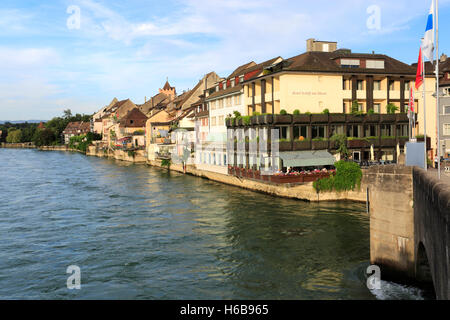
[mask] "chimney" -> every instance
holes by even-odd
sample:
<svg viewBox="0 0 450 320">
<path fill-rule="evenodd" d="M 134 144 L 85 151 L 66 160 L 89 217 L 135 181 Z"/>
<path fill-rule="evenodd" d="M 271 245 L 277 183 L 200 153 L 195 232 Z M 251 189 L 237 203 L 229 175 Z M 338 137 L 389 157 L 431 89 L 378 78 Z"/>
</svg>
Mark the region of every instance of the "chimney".
<svg viewBox="0 0 450 320">
<path fill-rule="evenodd" d="M 449 57 L 445 54 L 442 54 L 440 60 L 440 62 L 445 62 L 448 58 Z"/>
<path fill-rule="evenodd" d="M 146 103 L 147 102 L 146 97 L 145 95 L 145 102 L 143 103 Z"/>
</svg>

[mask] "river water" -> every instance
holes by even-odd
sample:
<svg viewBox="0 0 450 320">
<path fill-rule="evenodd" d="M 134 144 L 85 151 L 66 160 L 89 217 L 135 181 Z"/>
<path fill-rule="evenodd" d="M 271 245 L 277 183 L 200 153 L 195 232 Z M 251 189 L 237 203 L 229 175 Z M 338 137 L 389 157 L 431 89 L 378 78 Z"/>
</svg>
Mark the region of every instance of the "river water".
<svg viewBox="0 0 450 320">
<path fill-rule="evenodd" d="M 0 299 L 423 299 L 423 293 L 417 289 L 383 281 L 381 290 L 368 291 L 366 284 L 366 269 L 369 265 L 369 221 L 363 204 L 347 203 L 330 203 L 316 204 L 278 198 L 156 168 L 70 153 L 29 150 L 0 149 Z M 81 271 L 81 290 L 67 289 L 67 266 L 77 265 Z"/>
</svg>

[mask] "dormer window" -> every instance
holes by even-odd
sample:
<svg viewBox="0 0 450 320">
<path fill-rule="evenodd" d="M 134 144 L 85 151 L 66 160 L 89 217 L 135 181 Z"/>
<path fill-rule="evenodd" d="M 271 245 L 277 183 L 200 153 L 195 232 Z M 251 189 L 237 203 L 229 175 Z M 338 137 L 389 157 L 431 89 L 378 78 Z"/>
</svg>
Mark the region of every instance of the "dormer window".
<svg viewBox="0 0 450 320">
<path fill-rule="evenodd" d="M 383 69 L 385 68 L 384 61 L 382 60 L 366 60 L 366 68 L 371 69 Z"/>
<path fill-rule="evenodd" d="M 360 60 L 358 59 L 341 59 L 341 67 L 346 68 L 359 68 L 360 66 Z"/>
</svg>

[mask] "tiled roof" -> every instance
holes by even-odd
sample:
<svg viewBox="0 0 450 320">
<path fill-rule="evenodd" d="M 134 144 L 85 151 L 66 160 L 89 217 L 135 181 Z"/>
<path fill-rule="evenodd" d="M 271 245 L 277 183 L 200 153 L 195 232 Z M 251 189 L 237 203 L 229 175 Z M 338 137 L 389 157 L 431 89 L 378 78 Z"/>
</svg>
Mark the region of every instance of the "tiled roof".
<svg viewBox="0 0 450 320">
<path fill-rule="evenodd" d="M 383 74 L 415 74 L 416 71 L 414 67 L 397 60 L 386 55 L 378 54 L 368 54 L 350 53 L 343 50 L 338 50 L 334 52 L 307 52 L 286 60 L 286 67 L 282 67 L 284 71 L 330 72 L 349 73 L 369 73 L 374 74 L 378 73 Z M 384 69 L 352 68 L 346 68 L 341 66 L 337 61 L 342 58 L 355 59 L 363 59 L 384 60 Z"/>
<path fill-rule="evenodd" d="M 145 127 L 146 122 L 148 118 L 147 117 L 146 115 L 141 112 L 138 108 L 133 108 L 132 110 L 127 113 L 127 115 L 120 120 L 120 127 L 129 127 L 134 128 L 141 127 Z"/>
<path fill-rule="evenodd" d="M 241 66 L 240 66 L 234 70 L 232 74 L 227 78 L 229 79 L 234 78 L 243 74 L 247 71 L 245 70 L 256 65 L 257 64 L 253 61 L 250 62 L 245 64 Z"/>
<path fill-rule="evenodd" d="M 76 121 L 78 122 L 72 122 L 68 123 L 68 124 L 63 132 L 63 134 L 82 134 L 90 132 L 90 122 L 82 122 Z"/>
<path fill-rule="evenodd" d="M 222 90 L 215 92 L 206 98 L 206 101 L 209 101 L 222 96 L 228 95 L 234 93 L 240 92 L 243 87 L 240 83 L 239 85 L 232 87 L 230 87 L 224 90 Z"/>
</svg>

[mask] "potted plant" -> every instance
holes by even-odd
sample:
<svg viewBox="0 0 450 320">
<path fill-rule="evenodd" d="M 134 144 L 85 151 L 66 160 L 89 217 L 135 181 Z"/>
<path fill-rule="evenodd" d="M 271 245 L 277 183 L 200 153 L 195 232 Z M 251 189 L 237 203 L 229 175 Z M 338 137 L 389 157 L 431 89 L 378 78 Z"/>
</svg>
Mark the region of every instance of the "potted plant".
<svg viewBox="0 0 450 320">
<path fill-rule="evenodd" d="M 329 119 L 329 113 L 323 113 L 319 114 L 312 114 L 311 118 L 311 122 L 314 123 L 327 123 Z"/>
<path fill-rule="evenodd" d="M 295 124 L 310 123 L 311 119 L 311 118 L 310 114 L 300 114 L 300 112 L 297 108 L 296 110 L 294 110 L 292 118 L 293 118 L 293 123 Z"/>
<path fill-rule="evenodd" d="M 395 137 L 391 136 L 382 136 L 381 139 L 381 146 L 386 147 L 395 147 L 396 145 L 396 141 Z"/>
<path fill-rule="evenodd" d="M 283 108 L 280 112 L 280 114 L 276 115 L 273 116 L 273 123 L 276 124 L 290 124 L 292 121 L 292 116 L 288 114 L 287 113 Z"/>
<path fill-rule="evenodd" d="M 313 139 L 312 140 L 312 150 L 323 150 L 328 148 L 328 140 L 324 138 L 315 138 Z"/>
<path fill-rule="evenodd" d="M 293 149 L 294 151 L 311 150 L 311 140 L 307 139 L 306 139 L 302 136 L 298 138 L 300 139 L 294 141 L 293 145 Z"/>
<path fill-rule="evenodd" d="M 344 123 L 345 121 L 345 114 L 341 113 L 330 113 L 329 116 L 330 122 L 340 122 Z"/>
<path fill-rule="evenodd" d="M 291 151 L 292 149 L 292 144 L 290 140 L 286 139 L 280 139 L 279 142 L 279 151 Z"/>
</svg>

